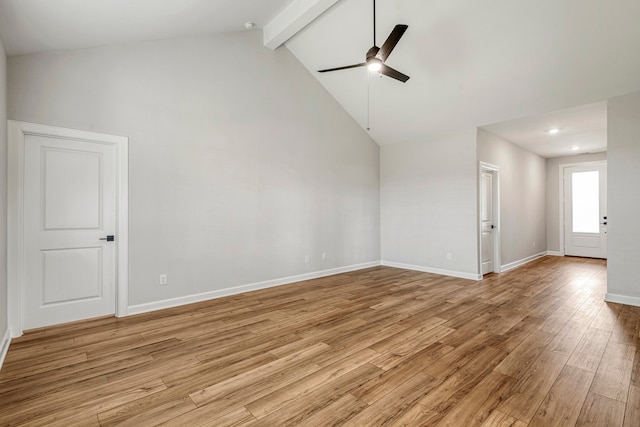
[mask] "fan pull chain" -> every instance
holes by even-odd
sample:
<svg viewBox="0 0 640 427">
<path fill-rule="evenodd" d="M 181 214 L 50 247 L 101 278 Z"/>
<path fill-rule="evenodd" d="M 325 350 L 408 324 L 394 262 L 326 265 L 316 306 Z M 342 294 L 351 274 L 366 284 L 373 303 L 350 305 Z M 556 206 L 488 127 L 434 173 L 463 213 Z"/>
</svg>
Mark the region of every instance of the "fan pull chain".
<svg viewBox="0 0 640 427">
<path fill-rule="evenodd" d="M 370 77 L 371 73 L 367 73 L 367 109 L 366 126 L 366 130 L 370 132 Z"/>
</svg>

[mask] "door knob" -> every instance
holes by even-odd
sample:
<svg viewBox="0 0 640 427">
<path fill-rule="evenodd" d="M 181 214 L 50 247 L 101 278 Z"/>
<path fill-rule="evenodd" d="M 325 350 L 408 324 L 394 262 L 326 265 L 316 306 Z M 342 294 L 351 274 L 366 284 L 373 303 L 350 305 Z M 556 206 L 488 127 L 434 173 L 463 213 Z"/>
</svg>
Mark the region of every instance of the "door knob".
<svg viewBox="0 0 640 427">
<path fill-rule="evenodd" d="M 107 235 L 107 237 L 101 238 L 98 239 L 100 240 L 104 240 L 108 242 L 116 240 L 114 239 L 114 235 Z"/>
</svg>

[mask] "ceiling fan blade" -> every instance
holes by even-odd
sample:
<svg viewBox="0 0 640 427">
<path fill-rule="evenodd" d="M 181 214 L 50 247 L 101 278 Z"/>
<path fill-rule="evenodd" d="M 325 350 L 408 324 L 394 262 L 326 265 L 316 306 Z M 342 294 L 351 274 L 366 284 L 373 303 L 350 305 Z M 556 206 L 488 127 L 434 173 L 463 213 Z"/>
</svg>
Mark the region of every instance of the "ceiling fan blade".
<svg viewBox="0 0 640 427">
<path fill-rule="evenodd" d="M 384 62 L 390 54 L 408 27 L 407 25 L 396 25 L 392 31 L 389 36 L 380 49 L 377 56 Z"/>
<path fill-rule="evenodd" d="M 390 67 L 385 64 L 382 64 L 380 71 L 380 73 L 389 77 L 393 78 L 402 82 L 405 83 L 410 77 Z"/>
<path fill-rule="evenodd" d="M 327 69 L 319 70 L 317 71 L 322 73 L 347 69 L 361 67 L 366 65 L 366 63 L 358 63 L 360 64 L 356 64 L 347 66 L 333 68 Z"/>
</svg>

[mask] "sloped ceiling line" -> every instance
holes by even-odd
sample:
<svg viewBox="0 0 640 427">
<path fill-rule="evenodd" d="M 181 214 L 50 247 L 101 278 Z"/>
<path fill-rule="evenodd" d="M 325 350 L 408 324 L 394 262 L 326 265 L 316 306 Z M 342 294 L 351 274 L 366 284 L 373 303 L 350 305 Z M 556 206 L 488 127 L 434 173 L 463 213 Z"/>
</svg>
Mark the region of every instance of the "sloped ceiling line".
<svg viewBox="0 0 640 427">
<path fill-rule="evenodd" d="M 264 44 L 267 48 L 275 49 L 284 43 L 326 11 L 340 0 L 295 0 L 265 26 L 263 30 Z"/>
</svg>

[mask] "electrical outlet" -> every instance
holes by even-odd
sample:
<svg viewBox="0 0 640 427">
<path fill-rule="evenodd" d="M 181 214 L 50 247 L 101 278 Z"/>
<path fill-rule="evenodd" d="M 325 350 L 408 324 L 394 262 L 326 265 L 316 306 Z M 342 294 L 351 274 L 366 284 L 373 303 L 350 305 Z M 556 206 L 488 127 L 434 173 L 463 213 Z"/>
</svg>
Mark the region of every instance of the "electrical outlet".
<svg viewBox="0 0 640 427">
<path fill-rule="evenodd" d="M 310 261 L 310 255 L 305 255 L 304 259 L 305 261 L 305 263 L 309 263 Z"/>
<path fill-rule="evenodd" d="M 446 255 L 446 259 L 448 260 L 452 260 L 452 255 L 451 253 L 447 253 Z"/>
<path fill-rule="evenodd" d="M 322 260 L 325 261 L 327 260 L 327 254 L 323 252 L 322 255 Z"/>
<path fill-rule="evenodd" d="M 534 240 L 533 242 L 533 248 L 537 247 L 536 246 L 536 242 Z"/>
<path fill-rule="evenodd" d="M 168 281 L 168 279 L 167 274 L 161 274 L 159 277 L 159 284 L 162 285 L 167 285 Z"/>
</svg>

